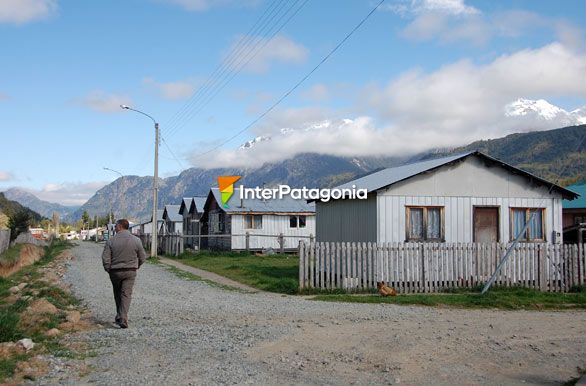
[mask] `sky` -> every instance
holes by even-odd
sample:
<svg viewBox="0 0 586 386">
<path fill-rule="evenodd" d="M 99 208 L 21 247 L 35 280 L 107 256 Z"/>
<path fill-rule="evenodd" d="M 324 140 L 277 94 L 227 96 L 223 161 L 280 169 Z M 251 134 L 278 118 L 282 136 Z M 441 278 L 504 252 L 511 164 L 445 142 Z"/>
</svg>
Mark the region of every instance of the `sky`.
<svg viewBox="0 0 586 386">
<path fill-rule="evenodd" d="M 346 156 L 401 155 L 438 147 L 451 147 L 517 132 L 561 127 L 560 121 L 506 116 L 506 106 L 519 98 L 542 99 L 569 112 L 586 105 L 586 4 L 581 0 L 537 1 L 405 0 L 343 0 L 150 0 L 86 1 L 64 0 L 0 0 L 0 192 L 11 187 L 22 187 L 47 201 L 79 206 L 104 185 L 123 175 L 153 175 L 154 125 L 148 117 L 119 107 L 122 103 L 151 115 L 160 125 L 163 140 L 160 146 L 160 176 L 167 177 L 190 167 L 256 167 L 309 152 Z M 244 142 L 255 138 L 266 139 L 250 149 L 238 149 Z M 336 50 L 338 44 L 366 19 Z"/>
</svg>

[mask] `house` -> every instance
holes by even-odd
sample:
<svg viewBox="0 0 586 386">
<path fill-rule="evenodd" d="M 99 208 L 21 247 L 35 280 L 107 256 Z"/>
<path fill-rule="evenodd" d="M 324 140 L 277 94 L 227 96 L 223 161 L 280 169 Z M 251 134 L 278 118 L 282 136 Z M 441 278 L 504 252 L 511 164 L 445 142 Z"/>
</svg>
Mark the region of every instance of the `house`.
<svg viewBox="0 0 586 386">
<path fill-rule="evenodd" d="M 584 243 L 586 232 L 586 180 L 568 187 L 566 188 L 580 195 L 579 199 L 573 200 L 564 200 L 562 204 L 563 206 L 563 222 L 564 242 L 569 243 Z"/>
<path fill-rule="evenodd" d="M 132 233 L 141 235 L 152 234 L 152 215 L 150 221 L 139 224 L 137 230 L 137 227 L 133 227 Z M 159 229 L 160 230 L 163 224 L 163 216 L 164 210 L 162 209 L 158 209 L 157 212 L 157 229 Z"/>
<path fill-rule="evenodd" d="M 247 238 L 249 250 L 261 250 L 269 248 L 280 249 L 282 239 L 284 250 L 296 250 L 300 240 L 308 241 L 315 233 L 315 205 L 302 200 L 296 200 L 287 195 L 280 199 L 266 200 L 253 198 L 239 199 L 240 188 L 235 188 L 233 196 L 227 208 L 221 206 L 221 195 L 218 188 L 212 188 L 207 197 L 204 207 L 204 212 L 201 218 L 202 226 L 202 234 L 207 234 L 207 247 L 213 249 L 236 250 L 247 250 Z"/>
<path fill-rule="evenodd" d="M 203 210 L 207 196 L 196 196 L 189 198 L 183 198 L 179 211 L 179 213 L 183 219 L 183 234 L 186 236 L 193 236 L 185 238 L 185 246 L 189 248 L 199 247 L 199 238 L 201 225 L 200 220 L 203 214 Z"/>
<path fill-rule="evenodd" d="M 318 241 L 395 242 L 458 242 L 471 243 L 509 242 L 515 238 L 535 211 L 531 224 L 521 237 L 521 241 L 534 242 L 560 243 L 562 228 L 562 198 L 571 200 L 577 197 L 575 193 L 479 152 L 475 151 L 448 157 L 425 161 L 382 170 L 347 183 L 337 188 L 343 189 L 354 186 L 358 189 L 367 189 L 367 199 L 342 199 L 316 203 L 316 233 Z"/>
<path fill-rule="evenodd" d="M 160 235 L 175 234 L 183 234 L 183 217 L 179 213 L 180 205 L 165 205 L 162 217 L 163 221 L 160 230 Z"/>
</svg>

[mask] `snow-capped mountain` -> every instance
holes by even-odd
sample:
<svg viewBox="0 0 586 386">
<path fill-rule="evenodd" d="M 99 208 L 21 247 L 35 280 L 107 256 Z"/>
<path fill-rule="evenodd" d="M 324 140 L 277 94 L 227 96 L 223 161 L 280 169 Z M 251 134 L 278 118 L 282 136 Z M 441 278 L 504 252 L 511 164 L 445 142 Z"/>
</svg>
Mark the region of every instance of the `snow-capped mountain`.
<svg viewBox="0 0 586 386">
<path fill-rule="evenodd" d="M 569 126 L 582 124 L 586 124 L 586 106 L 569 112 L 542 99 L 534 100 L 520 98 L 505 106 L 505 116 L 513 118 L 520 117 L 536 119 L 542 121 L 553 121 L 561 126 Z"/>
<path fill-rule="evenodd" d="M 289 128 L 291 127 L 282 128 L 279 130 L 277 135 L 287 136 L 297 132 L 307 132 L 315 130 L 320 130 L 329 128 L 333 123 L 332 121 L 328 120 L 322 120 L 324 121 L 315 122 L 310 124 L 304 128 Z M 269 141 L 273 138 L 268 135 L 262 135 L 255 138 L 246 142 L 239 146 L 239 149 L 243 150 L 245 149 L 249 149 L 261 142 Z M 349 119 L 344 119 L 340 121 L 340 124 L 348 124 L 354 122 Z"/>
</svg>

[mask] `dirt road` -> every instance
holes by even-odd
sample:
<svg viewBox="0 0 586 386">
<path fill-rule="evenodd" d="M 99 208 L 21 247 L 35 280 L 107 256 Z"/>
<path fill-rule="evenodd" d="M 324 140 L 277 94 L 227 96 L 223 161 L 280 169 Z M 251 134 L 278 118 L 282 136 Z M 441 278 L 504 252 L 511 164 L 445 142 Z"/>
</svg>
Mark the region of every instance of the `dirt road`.
<svg viewBox="0 0 586 386">
<path fill-rule="evenodd" d="M 81 378 L 69 371 L 56 371 L 40 382 L 70 384 L 86 383 L 103 384 L 305 384 L 437 384 L 441 385 L 476 384 L 560 384 L 577 375 L 576 367 L 586 365 L 586 312 L 541 312 L 443 309 L 437 308 L 315 302 L 296 297 L 261 293 L 253 294 L 228 291 L 199 282 L 181 279 L 161 265 L 146 264 L 139 272 L 130 313 L 130 328 L 124 331 L 109 326 L 114 316 L 114 303 L 109 281 L 100 264 L 101 247 L 90 243 L 83 243 L 71 251 L 74 256 L 65 279 L 76 295 L 82 298 L 97 321 L 107 327 L 94 331 L 81 333 L 69 339 L 89 342 L 98 355 L 84 360 L 94 370 Z"/>
</svg>

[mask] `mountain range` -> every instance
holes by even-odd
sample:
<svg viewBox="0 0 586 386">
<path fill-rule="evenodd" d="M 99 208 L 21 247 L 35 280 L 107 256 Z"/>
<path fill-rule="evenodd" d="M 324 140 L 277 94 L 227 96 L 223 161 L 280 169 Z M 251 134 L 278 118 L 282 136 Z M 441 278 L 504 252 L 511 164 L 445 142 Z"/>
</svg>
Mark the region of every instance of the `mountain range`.
<svg viewBox="0 0 586 386">
<path fill-rule="evenodd" d="M 547 131 L 513 134 L 499 139 L 476 141 L 466 146 L 449 149 L 438 149 L 406 157 L 341 157 L 310 153 L 255 169 L 220 168 L 212 169 L 189 168 L 177 176 L 160 179 L 159 186 L 159 201 L 161 209 L 165 204 L 178 204 L 183 197 L 207 194 L 211 186 L 216 186 L 218 175 L 240 175 L 242 183 L 247 186 L 273 186 L 279 184 L 288 184 L 292 186 L 323 187 L 331 187 L 383 168 L 475 150 L 480 151 L 551 181 L 563 184 L 586 179 L 586 152 L 583 148 L 574 150 L 586 132 L 586 124 Z M 152 199 L 152 177 L 124 176 L 103 187 L 81 207 L 68 217 L 69 221 L 79 219 L 85 209 L 91 214 L 106 214 L 111 207 L 116 216 L 128 217 L 134 220 L 145 220 L 150 218 Z"/>
<path fill-rule="evenodd" d="M 345 157 L 311 153 L 297 155 L 293 158 L 264 165 L 259 168 L 218 168 L 214 169 L 192 168 L 183 171 L 177 176 L 159 179 L 159 206 L 179 203 L 183 197 L 207 194 L 211 186 L 216 186 L 218 175 L 240 175 L 245 186 L 273 186 L 279 184 L 288 184 L 292 186 L 331 187 L 383 168 L 475 150 L 480 151 L 551 181 L 564 184 L 586 179 L 586 153 L 583 148 L 574 150 L 586 131 L 586 106 L 569 112 L 542 100 L 517 99 L 504 107 L 504 115 L 513 119 L 526 119 L 532 122 L 543 122 L 539 127 L 552 127 L 569 126 L 559 129 L 512 134 L 502 138 L 477 141 L 462 147 L 436 149 L 409 156 Z M 72 222 L 79 220 L 85 210 L 91 215 L 106 215 L 111 209 L 117 217 L 122 216 L 137 221 L 149 219 L 152 205 L 152 177 L 123 176 L 100 189 L 82 207 L 68 207 L 40 200 L 29 192 L 14 188 L 6 191 L 6 197 L 34 210 L 46 217 L 51 217 L 53 212 L 59 212 L 65 221 Z M 336 122 L 322 121 L 301 129 L 283 128 L 275 136 L 286 136 L 298 130 L 311 131 L 325 128 Z M 240 145 L 241 151 L 247 151 L 259 143 L 273 140 L 272 136 L 259 136 Z"/>
<path fill-rule="evenodd" d="M 0 213 L 10 217 L 19 212 L 24 212 L 28 213 L 34 224 L 42 220 L 43 216 L 27 207 L 23 205 L 16 201 L 10 200 L 0 191 Z"/>
</svg>

